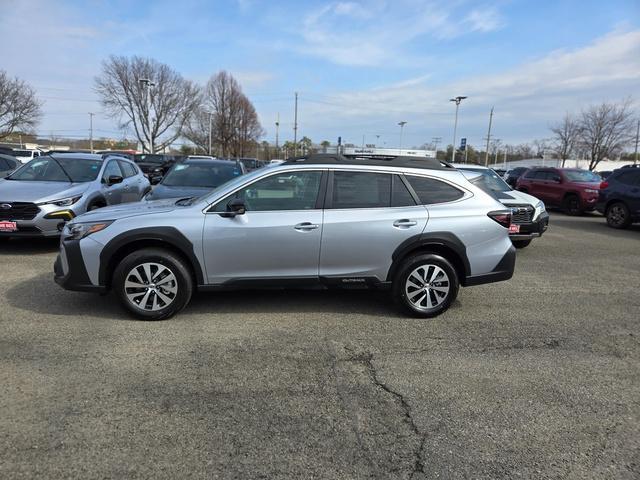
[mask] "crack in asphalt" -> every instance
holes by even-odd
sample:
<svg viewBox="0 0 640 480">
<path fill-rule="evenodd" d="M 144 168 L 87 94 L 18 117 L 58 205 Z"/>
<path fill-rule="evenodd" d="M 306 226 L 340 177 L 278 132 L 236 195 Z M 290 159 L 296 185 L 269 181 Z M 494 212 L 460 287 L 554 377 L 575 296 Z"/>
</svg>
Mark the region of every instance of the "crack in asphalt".
<svg viewBox="0 0 640 480">
<path fill-rule="evenodd" d="M 404 419 L 415 436 L 420 439 L 420 443 L 414 454 L 415 459 L 409 479 L 413 479 L 417 473 L 425 474 L 425 468 L 422 461 L 422 457 L 426 440 L 426 434 L 422 433 L 418 427 L 412 415 L 411 408 L 404 396 L 400 393 L 395 391 L 380 379 L 373 362 L 373 354 L 368 351 L 357 353 L 352 349 L 345 345 L 344 349 L 352 355 L 344 360 L 346 362 L 361 363 L 366 369 L 369 377 L 373 384 L 395 398 L 399 403 L 404 413 Z M 356 428 L 356 437 L 359 438 L 359 446 L 363 448 L 362 439 Z"/>
</svg>

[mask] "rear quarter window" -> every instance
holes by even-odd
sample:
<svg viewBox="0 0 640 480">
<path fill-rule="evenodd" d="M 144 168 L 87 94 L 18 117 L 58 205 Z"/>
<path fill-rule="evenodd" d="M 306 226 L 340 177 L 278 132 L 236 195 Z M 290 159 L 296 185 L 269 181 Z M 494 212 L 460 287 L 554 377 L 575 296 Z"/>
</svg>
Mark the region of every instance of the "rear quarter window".
<svg viewBox="0 0 640 480">
<path fill-rule="evenodd" d="M 442 181 L 426 177 L 410 176 L 406 176 L 411 186 L 419 198 L 421 203 L 425 205 L 450 202 L 460 199 L 465 195 L 463 191 L 449 184 Z"/>
</svg>

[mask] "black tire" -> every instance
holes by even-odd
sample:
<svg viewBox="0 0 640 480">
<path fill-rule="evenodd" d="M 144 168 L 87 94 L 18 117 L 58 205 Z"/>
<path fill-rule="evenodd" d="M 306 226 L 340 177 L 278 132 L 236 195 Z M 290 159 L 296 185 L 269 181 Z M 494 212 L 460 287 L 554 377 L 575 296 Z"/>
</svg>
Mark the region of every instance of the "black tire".
<svg viewBox="0 0 640 480">
<path fill-rule="evenodd" d="M 527 240 L 512 240 L 512 244 L 513 244 L 515 248 L 520 249 L 527 247 L 531 242 L 533 240 L 529 239 Z"/>
<path fill-rule="evenodd" d="M 628 207 L 624 203 L 620 202 L 615 202 L 608 207 L 606 213 L 606 217 L 607 223 L 611 228 L 620 229 L 624 229 L 629 227 L 631 223 L 631 218 L 630 213 Z"/>
<path fill-rule="evenodd" d="M 146 248 L 134 252 L 125 257 L 114 270 L 112 286 L 123 306 L 139 319 L 146 320 L 161 320 L 169 318 L 181 311 L 188 303 L 192 295 L 193 289 L 193 280 L 189 267 L 184 260 L 170 251 L 158 248 Z M 145 280 L 145 268 L 143 264 L 149 265 L 152 282 L 157 282 L 157 286 L 153 283 L 151 287 L 125 287 L 126 280 L 133 281 L 139 284 Z M 164 273 L 166 269 L 172 275 L 174 280 L 169 279 L 169 274 L 160 278 L 155 276 Z M 169 298 L 171 302 L 165 302 L 162 298 Z M 176 292 L 170 292 L 175 286 Z M 134 295 L 138 296 L 134 299 L 129 298 Z M 145 300 L 144 306 L 139 305 Z M 164 286 L 160 283 L 166 280 Z M 132 274 L 135 268 L 137 273 Z M 138 275 L 137 280 L 134 275 Z"/>
<path fill-rule="evenodd" d="M 422 254 L 409 257 L 404 261 L 393 280 L 393 286 L 392 293 L 394 300 L 405 313 L 412 316 L 424 318 L 432 318 L 446 311 L 457 297 L 459 286 L 459 280 L 456 270 L 448 260 L 439 255 L 431 254 Z M 437 267 L 447 276 L 448 290 L 444 296 L 435 290 L 420 293 L 421 288 L 414 288 L 407 283 L 410 277 L 417 280 L 413 272 L 423 269 L 421 274 L 422 282 L 418 286 L 431 285 L 436 269 L 431 267 Z M 435 281 L 433 287 L 445 289 L 444 281 Z M 445 277 L 438 273 L 437 277 L 441 280 Z M 412 292 L 416 294 L 413 298 L 413 303 L 411 297 Z M 424 283 L 424 277 L 428 279 Z M 440 302 L 433 306 L 436 301 Z M 430 303 L 432 307 L 428 308 Z"/>
<path fill-rule="evenodd" d="M 563 203 L 563 209 L 566 214 L 572 216 L 578 216 L 583 215 L 584 211 L 578 196 L 574 194 L 569 194 L 564 198 Z"/>
</svg>

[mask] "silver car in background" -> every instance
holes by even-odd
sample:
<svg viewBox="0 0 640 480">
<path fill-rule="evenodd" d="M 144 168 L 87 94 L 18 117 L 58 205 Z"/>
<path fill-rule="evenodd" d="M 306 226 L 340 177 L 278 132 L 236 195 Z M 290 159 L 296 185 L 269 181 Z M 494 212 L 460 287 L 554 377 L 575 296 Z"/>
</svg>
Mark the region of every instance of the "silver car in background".
<svg viewBox="0 0 640 480">
<path fill-rule="evenodd" d="M 15 237 L 54 237 L 59 235 L 66 222 L 88 211 L 116 204 L 139 201 L 150 188 L 149 182 L 133 162 L 121 157 L 90 154 L 52 154 L 40 156 L 20 167 L 10 175 L 0 181 L 0 238 Z"/>
<path fill-rule="evenodd" d="M 141 319 L 156 320 L 170 317 L 185 307 L 194 291 L 255 287 L 316 286 L 358 288 L 389 288 L 402 311 L 418 317 L 432 317 L 445 311 L 456 298 L 459 286 L 469 286 L 510 279 L 515 268 L 515 250 L 507 236 L 512 214 L 490 195 L 468 181 L 458 170 L 435 160 L 398 157 L 387 160 L 350 159 L 337 155 L 312 155 L 237 177 L 201 197 L 143 202 L 107 208 L 84 214 L 66 225 L 54 269 L 56 282 L 70 290 L 106 292 L 112 289 L 126 308 Z"/>
</svg>

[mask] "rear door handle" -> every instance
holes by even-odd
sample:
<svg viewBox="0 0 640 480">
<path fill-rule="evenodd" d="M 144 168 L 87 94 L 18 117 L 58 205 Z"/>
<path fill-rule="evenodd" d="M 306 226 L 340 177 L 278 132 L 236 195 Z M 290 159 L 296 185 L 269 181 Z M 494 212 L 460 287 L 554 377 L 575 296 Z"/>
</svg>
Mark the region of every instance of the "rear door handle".
<svg viewBox="0 0 640 480">
<path fill-rule="evenodd" d="M 408 228 L 417 225 L 417 221 L 413 221 L 408 219 L 400 219 L 402 220 L 398 220 L 393 223 L 393 226 L 399 228 Z"/>
<path fill-rule="evenodd" d="M 319 224 L 313 224 L 309 222 L 304 222 L 298 224 L 294 226 L 294 230 L 295 229 L 299 231 L 308 231 L 313 230 L 319 228 Z"/>
</svg>

